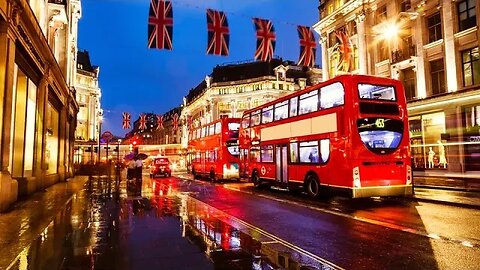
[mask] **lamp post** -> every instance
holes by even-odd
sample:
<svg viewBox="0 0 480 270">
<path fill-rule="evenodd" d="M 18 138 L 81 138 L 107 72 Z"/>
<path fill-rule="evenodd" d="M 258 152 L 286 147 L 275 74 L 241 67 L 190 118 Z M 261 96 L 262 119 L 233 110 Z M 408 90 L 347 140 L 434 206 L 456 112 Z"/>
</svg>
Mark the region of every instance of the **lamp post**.
<svg viewBox="0 0 480 270">
<path fill-rule="evenodd" d="M 98 148 L 97 159 L 97 163 L 100 162 L 101 154 L 101 142 L 100 144 L 101 136 L 102 125 L 103 117 L 102 115 L 99 111 L 98 116 Z"/>
<path fill-rule="evenodd" d="M 118 139 L 117 150 L 117 162 L 121 161 L 120 160 L 120 145 L 122 141 L 121 139 Z"/>
</svg>

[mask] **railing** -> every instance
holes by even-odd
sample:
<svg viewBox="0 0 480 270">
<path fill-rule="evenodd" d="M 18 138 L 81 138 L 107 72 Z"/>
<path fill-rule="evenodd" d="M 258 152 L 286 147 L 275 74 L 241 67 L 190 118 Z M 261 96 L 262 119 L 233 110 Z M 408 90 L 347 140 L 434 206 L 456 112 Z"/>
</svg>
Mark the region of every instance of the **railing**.
<svg viewBox="0 0 480 270">
<path fill-rule="evenodd" d="M 392 64 L 400 62 L 405 60 L 410 59 L 411 56 L 415 56 L 416 54 L 416 47 L 417 46 L 413 45 L 405 48 L 396 50 L 391 53 Z"/>
</svg>

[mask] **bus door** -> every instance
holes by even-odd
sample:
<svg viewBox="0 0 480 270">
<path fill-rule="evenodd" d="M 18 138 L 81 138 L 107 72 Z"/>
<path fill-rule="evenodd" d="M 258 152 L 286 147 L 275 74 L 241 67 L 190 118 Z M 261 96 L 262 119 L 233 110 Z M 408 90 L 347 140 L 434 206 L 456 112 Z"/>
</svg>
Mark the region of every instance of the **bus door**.
<svg viewBox="0 0 480 270">
<path fill-rule="evenodd" d="M 288 183 L 288 169 L 287 156 L 288 158 L 287 149 L 287 145 L 278 145 L 275 147 L 276 155 L 276 159 L 275 163 L 276 169 L 276 179 L 279 183 L 286 184 Z"/>
<path fill-rule="evenodd" d="M 248 168 L 248 149 L 241 149 L 240 154 L 240 173 L 242 178 L 242 176 L 245 177 L 249 175 L 246 173 Z"/>
</svg>

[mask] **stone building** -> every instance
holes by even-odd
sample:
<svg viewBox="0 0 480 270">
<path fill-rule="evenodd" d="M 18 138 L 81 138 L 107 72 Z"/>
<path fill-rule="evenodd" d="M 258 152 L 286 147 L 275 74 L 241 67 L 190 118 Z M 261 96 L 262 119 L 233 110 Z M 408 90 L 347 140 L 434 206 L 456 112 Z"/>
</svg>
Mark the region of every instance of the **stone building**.
<svg viewBox="0 0 480 270">
<path fill-rule="evenodd" d="M 394 78 L 402 81 L 405 89 L 408 106 L 413 163 L 414 169 L 459 172 L 480 171 L 480 58 L 479 54 L 480 20 L 480 11 L 479 2 L 475 0 L 436 0 L 432 1 L 410 0 L 319 0 L 320 21 L 313 26 L 321 37 L 323 80 L 340 74 L 347 73 L 369 74 Z M 433 165 L 428 164 L 428 153 L 432 153 Z"/>
<path fill-rule="evenodd" d="M 90 57 L 88 51 L 78 51 L 77 56 L 77 70 L 75 87 L 76 91 L 76 98 L 79 105 L 79 112 L 77 116 L 77 126 L 75 135 L 77 142 L 88 141 L 97 141 L 99 137 L 99 130 L 100 120 L 103 113 L 100 102 L 101 94 L 101 90 L 99 87 L 98 79 L 99 75 L 99 67 L 91 65 Z"/>
<path fill-rule="evenodd" d="M 78 105 L 75 99 L 74 79 L 75 69 L 77 27 L 81 12 L 80 0 L 2 0 L 0 4 L 0 158 L 0 210 L 4 210 L 20 196 L 29 194 L 72 176 L 73 172 L 73 145 Z"/>
<path fill-rule="evenodd" d="M 240 117 L 244 111 L 295 91 L 317 83 L 321 81 L 321 71 L 317 68 L 310 68 L 297 65 L 290 61 L 284 61 L 281 59 L 273 59 L 269 62 L 262 62 L 258 61 L 227 64 L 215 67 L 210 75 L 206 76 L 205 80 L 189 91 L 188 95 L 184 99 L 182 115 L 182 120 L 184 123 L 191 121 L 193 126 L 197 126 L 217 120 L 222 116 L 235 117 Z M 188 125 L 184 125 L 182 133 L 182 147 L 187 148 L 188 132 Z"/>
</svg>

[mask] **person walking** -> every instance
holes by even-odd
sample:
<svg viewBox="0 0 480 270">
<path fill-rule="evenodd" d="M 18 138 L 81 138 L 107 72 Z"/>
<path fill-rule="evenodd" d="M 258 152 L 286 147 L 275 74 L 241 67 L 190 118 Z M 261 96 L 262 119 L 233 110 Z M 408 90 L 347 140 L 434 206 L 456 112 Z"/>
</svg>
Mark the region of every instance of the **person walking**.
<svg viewBox="0 0 480 270">
<path fill-rule="evenodd" d="M 142 179 L 143 161 L 137 157 L 135 158 L 136 170 L 136 179 L 139 181 L 143 180 Z"/>
</svg>

